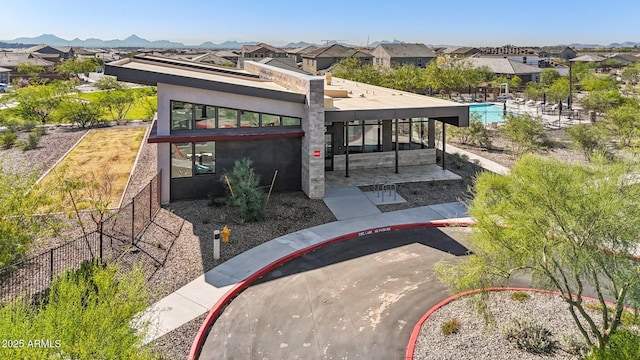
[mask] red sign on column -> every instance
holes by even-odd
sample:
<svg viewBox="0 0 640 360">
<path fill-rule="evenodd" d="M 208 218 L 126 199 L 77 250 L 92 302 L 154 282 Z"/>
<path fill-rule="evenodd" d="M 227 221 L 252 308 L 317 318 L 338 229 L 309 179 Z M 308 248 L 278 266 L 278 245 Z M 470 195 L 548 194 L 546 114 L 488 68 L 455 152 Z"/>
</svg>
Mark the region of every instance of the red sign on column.
<svg viewBox="0 0 640 360">
<path fill-rule="evenodd" d="M 321 157 L 321 151 L 316 149 L 315 151 L 314 149 L 314 158 L 318 158 Z"/>
</svg>

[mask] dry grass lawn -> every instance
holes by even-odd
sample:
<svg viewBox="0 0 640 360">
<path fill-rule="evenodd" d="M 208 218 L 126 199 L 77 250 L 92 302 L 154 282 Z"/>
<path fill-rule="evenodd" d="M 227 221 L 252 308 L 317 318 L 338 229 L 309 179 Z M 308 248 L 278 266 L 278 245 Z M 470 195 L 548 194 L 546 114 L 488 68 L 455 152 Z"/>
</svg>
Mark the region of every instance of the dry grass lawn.
<svg viewBox="0 0 640 360">
<path fill-rule="evenodd" d="M 147 128 L 131 128 L 129 129 L 93 129 L 85 137 L 42 181 L 43 185 L 55 183 L 60 180 L 60 174 L 63 173 L 65 178 L 76 178 L 84 181 L 97 183 L 91 194 L 84 193 L 77 197 L 100 197 L 105 200 L 109 199 L 109 208 L 117 208 L 125 190 L 129 176 Z M 88 208 L 85 203 L 83 208 Z"/>
</svg>

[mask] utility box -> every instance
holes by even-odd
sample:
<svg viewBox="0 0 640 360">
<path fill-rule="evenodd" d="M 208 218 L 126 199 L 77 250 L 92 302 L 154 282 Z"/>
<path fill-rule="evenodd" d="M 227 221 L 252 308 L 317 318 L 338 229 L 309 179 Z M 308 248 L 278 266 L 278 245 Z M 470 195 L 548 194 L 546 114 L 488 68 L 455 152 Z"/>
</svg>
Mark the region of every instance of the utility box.
<svg viewBox="0 0 640 360">
<path fill-rule="evenodd" d="M 589 118 L 591 122 L 592 123 L 596 123 L 596 112 L 594 111 L 589 111 Z"/>
</svg>

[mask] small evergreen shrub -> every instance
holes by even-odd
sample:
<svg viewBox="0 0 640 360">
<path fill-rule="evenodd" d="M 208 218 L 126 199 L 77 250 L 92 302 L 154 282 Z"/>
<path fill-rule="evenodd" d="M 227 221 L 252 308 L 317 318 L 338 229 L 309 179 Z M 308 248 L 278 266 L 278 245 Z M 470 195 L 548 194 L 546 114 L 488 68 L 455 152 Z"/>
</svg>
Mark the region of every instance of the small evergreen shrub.
<svg viewBox="0 0 640 360">
<path fill-rule="evenodd" d="M 551 337 L 551 333 L 545 328 L 531 319 L 514 317 L 504 326 L 503 331 L 505 338 L 519 349 L 535 354 L 547 354 L 553 351 L 555 344 Z"/>
<path fill-rule="evenodd" d="M 17 138 L 17 134 L 15 132 L 11 131 L 6 131 L 0 135 L 0 144 L 1 144 L 3 148 L 8 149 L 14 146 L 16 142 Z"/>
<path fill-rule="evenodd" d="M 229 193 L 228 204 L 240 210 L 241 221 L 251 222 L 260 221 L 264 215 L 264 207 L 266 195 L 259 185 L 260 181 L 260 176 L 255 173 L 252 166 L 252 161 L 246 158 L 241 160 L 235 161 L 233 169 L 226 172 L 220 179 Z M 227 182 L 227 177 L 231 185 L 231 189 L 229 189 Z"/>
<path fill-rule="evenodd" d="M 511 299 L 515 301 L 519 301 L 520 302 L 528 300 L 531 298 L 531 295 L 526 292 L 522 291 L 514 291 L 510 296 Z"/>
<path fill-rule="evenodd" d="M 453 334 L 458 333 L 460 326 L 458 320 L 454 318 L 444 322 L 441 325 L 441 331 L 443 335 L 449 335 Z"/>
</svg>

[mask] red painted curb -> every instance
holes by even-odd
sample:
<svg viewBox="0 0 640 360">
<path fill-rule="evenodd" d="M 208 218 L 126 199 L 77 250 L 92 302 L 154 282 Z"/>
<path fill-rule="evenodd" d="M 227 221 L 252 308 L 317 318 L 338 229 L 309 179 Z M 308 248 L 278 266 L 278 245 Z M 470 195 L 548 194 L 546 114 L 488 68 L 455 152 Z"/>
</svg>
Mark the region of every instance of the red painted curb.
<svg viewBox="0 0 640 360">
<path fill-rule="evenodd" d="M 529 288 L 506 287 L 493 287 L 485 289 L 476 289 L 467 291 L 450 296 L 434 306 L 425 313 L 415 325 L 408 343 L 405 356 L 405 360 L 414 360 L 415 345 L 423 324 L 433 313 L 449 303 L 461 297 L 485 291 L 522 291 L 543 293 L 550 294 L 559 295 L 562 293 L 558 291 Z M 599 300 L 595 298 L 584 296 L 582 296 L 582 299 L 599 302 Z M 609 305 L 613 305 L 613 302 L 605 301 Z M 626 307 L 624 308 L 627 310 L 633 310 Z"/>
<path fill-rule="evenodd" d="M 285 256 L 269 264 L 238 283 L 222 296 L 211 309 L 196 335 L 191 347 L 188 357 L 189 360 L 195 360 L 198 356 L 207 334 L 209 330 L 222 311 L 226 304 L 230 302 L 240 293 L 267 273 L 289 261 L 325 246 L 331 245 L 339 242 L 363 236 L 385 232 L 419 228 L 444 227 L 467 227 L 476 224 L 470 221 L 453 222 L 442 220 L 429 222 L 396 225 L 374 228 L 342 235 L 296 251 Z"/>
</svg>

